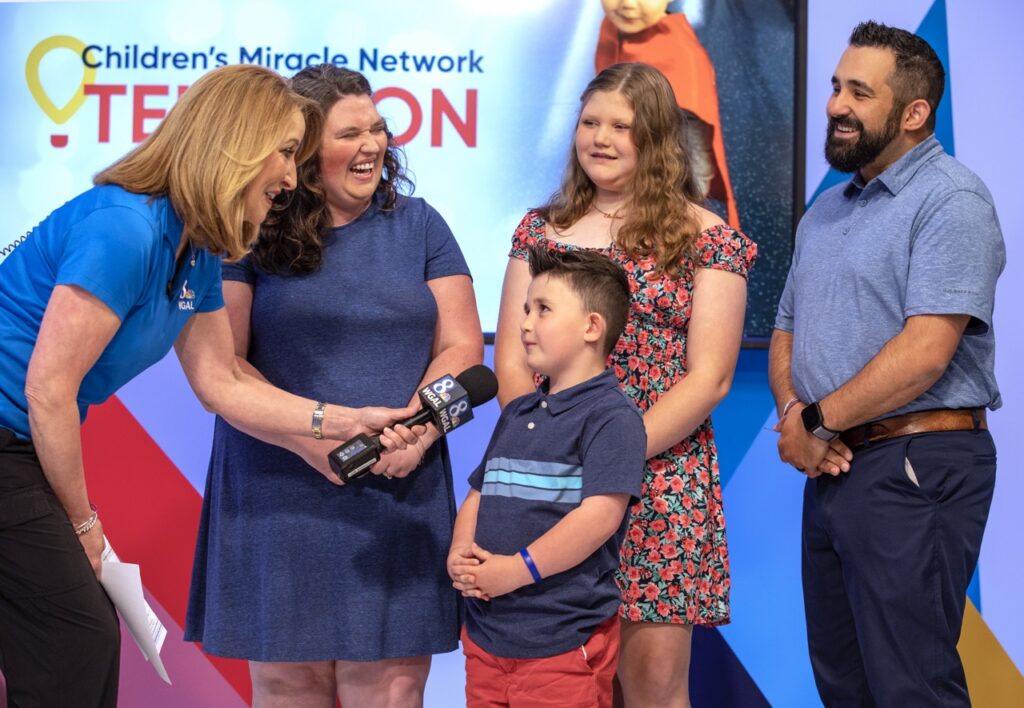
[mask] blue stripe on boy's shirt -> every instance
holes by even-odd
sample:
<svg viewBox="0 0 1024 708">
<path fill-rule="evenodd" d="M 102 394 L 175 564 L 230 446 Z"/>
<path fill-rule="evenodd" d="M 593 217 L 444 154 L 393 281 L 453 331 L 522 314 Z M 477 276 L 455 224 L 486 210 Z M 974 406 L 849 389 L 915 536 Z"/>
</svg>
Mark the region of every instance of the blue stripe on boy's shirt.
<svg viewBox="0 0 1024 708">
<path fill-rule="evenodd" d="M 570 504 L 580 504 L 582 497 L 582 492 L 580 488 L 547 489 L 496 481 L 490 481 L 485 478 L 481 491 L 482 496 L 500 496 L 535 501 Z"/>
<path fill-rule="evenodd" d="M 579 465 L 546 461 L 500 457 L 495 457 L 488 460 L 485 465 L 485 471 L 500 470 L 538 475 L 561 477 L 581 476 L 583 468 Z"/>
<path fill-rule="evenodd" d="M 579 475 L 563 477 L 557 477 L 533 474 L 528 474 L 502 469 L 491 469 L 486 472 L 483 480 L 484 484 L 495 482 L 543 489 L 555 490 L 582 489 L 582 477 Z"/>
<path fill-rule="evenodd" d="M 486 461 L 484 477 L 482 481 L 481 493 L 486 496 L 498 496 L 553 503 L 579 504 L 582 497 L 582 467 L 578 465 L 546 461 L 497 457 Z"/>
</svg>

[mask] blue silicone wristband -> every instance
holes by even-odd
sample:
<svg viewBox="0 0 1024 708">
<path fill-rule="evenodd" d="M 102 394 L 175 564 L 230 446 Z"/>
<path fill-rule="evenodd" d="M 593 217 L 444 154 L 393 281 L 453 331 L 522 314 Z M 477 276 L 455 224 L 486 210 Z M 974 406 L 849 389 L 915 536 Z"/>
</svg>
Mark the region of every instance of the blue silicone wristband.
<svg viewBox="0 0 1024 708">
<path fill-rule="evenodd" d="M 535 582 L 540 582 L 542 578 L 532 558 L 525 547 L 519 550 L 519 553 L 523 559 L 529 571 Z"/>
</svg>

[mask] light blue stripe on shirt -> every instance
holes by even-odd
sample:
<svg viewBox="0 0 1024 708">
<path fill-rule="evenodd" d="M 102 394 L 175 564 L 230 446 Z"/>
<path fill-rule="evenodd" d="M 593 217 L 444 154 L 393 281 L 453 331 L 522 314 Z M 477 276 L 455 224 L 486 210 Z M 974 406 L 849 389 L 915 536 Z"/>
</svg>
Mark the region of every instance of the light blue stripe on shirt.
<svg viewBox="0 0 1024 708">
<path fill-rule="evenodd" d="M 546 489 L 582 489 L 582 476 L 575 476 L 559 477 L 534 474 L 529 474 L 499 469 L 491 469 L 486 472 L 484 478 L 484 484 L 494 482 Z"/>
<path fill-rule="evenodd" d="M 545 489 L 506 483 L 485 481 L 482 487 L 481 494 L 485 496 L 499 496 L 510 497 L 532 501 L 539 501 L 570 504 L 579 504 L 582 497 L 581 489 Z"/>
<path fill-rule="evenodd" d="M 485 471 L 496 470 L 503 470 L 538 475 L 562 477 L 582 476 L 582 467 L 578 465 L 546 461 L 500 457 L 496 457 L 488 460 L 485 466 Z"/>
<path fill-rule="evenodd" d="M 582 466 L 544 461 L 497 457 L 487 461 L 481 492 L 485 495 L 494 495 L 519 498 L 534 501 L 546 501 L 560 503 L 579 503 L 581 499 L 582 481 Z"/>
</svg>

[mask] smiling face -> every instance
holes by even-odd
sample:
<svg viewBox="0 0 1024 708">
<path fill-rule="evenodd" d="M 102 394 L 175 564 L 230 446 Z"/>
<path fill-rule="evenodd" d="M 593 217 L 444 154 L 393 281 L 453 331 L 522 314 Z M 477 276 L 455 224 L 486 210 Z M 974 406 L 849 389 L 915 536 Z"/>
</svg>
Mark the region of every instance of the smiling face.
<svg viewBox="0 0 1024 708">
<path fill-rule="evenodd" d="M 346 95 L 339 99 L 327 113 L 320 155 L 322 180 L 334 227 L 346 224 L 358 217 L 367 207 L 381 180 L 384 160 L 388 142 L 385 123 L 369 95 Z"/>
<path fill-rule="evenodd" d="M 627 98 L 619 91 L 597 91 L 591 95 L 582 108 L 576 131 L 575 142 L 576 156 L 582 169 L 600 191 L 616 193 L 628 192 L 636 170 L 638 154 L 632 138 L 634 112 Z"/>
<path fill-rule="evenodd" d="M 830 165 L 843 172 L 861 171 L 862 178 L 868 180 L 882 171 L 896 158 L 899 149 L 895 142 L 900 133 L 903 106 L 899 104 L 889 83 L 889 78 L 896 67 L 893 52 L 885 48 L 851 46 L 844 53 L 832 79 L 833 90 L 827 105 L 828 124 L 825 147 L 825 156 Z"/>
<path fill-rule="evenodd" d="M 288 122 L 284 137 L 275 151 L 264 160 L 261 170 L 245 189 L 244 204 L 244 221 L 257 226 L 263 222 L 275 198 L 284 190 L 293 190 L 296 185 L 296 169 L 295 156 L 304 134 L 305 122 L 302 112 L 296 108 Z"/>
<path fill-rule="evenodd" d="M 644 30 L 656 24 L 665 16 L 668 0 L 602 0 L 602 5 L 607 17 L 618 30 L 625 34 L 633 34 Z"/>
</svg>

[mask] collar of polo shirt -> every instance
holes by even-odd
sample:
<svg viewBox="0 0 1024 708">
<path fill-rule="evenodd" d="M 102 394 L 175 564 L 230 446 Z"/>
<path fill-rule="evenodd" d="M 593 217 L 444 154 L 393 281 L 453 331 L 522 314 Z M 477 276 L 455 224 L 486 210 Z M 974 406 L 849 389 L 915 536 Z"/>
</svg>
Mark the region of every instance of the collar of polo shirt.
<svg viewBox="0 0 1024 708">
<path fill-rule="evenodd" d="M 604 372 L 581 383 L 552 395 L 547 393 L 547 380 L 540 388 L 539 395 L 533 407 L 544 407 L 540 404 L 547 402 L 548 409 L 553 416 L 569 410 L 607 388 L 610 382 L 617 384 L 614 372 L 607 368 Z"/>
<path fill-rule="evenodd" d="M 920 168 L 924 164 L 935 154 L 941 153 L 942 147 L 933 133 L 927 138 L 902 156 L 875 178 L 872 182 L 877 181 L 893 195 L 898 194 Z M 859 172 L 855 172 L 844 191 L 844 195 L 848 198 L 855 197 L 868 186 L 862 180 Z"/>
</svg>

